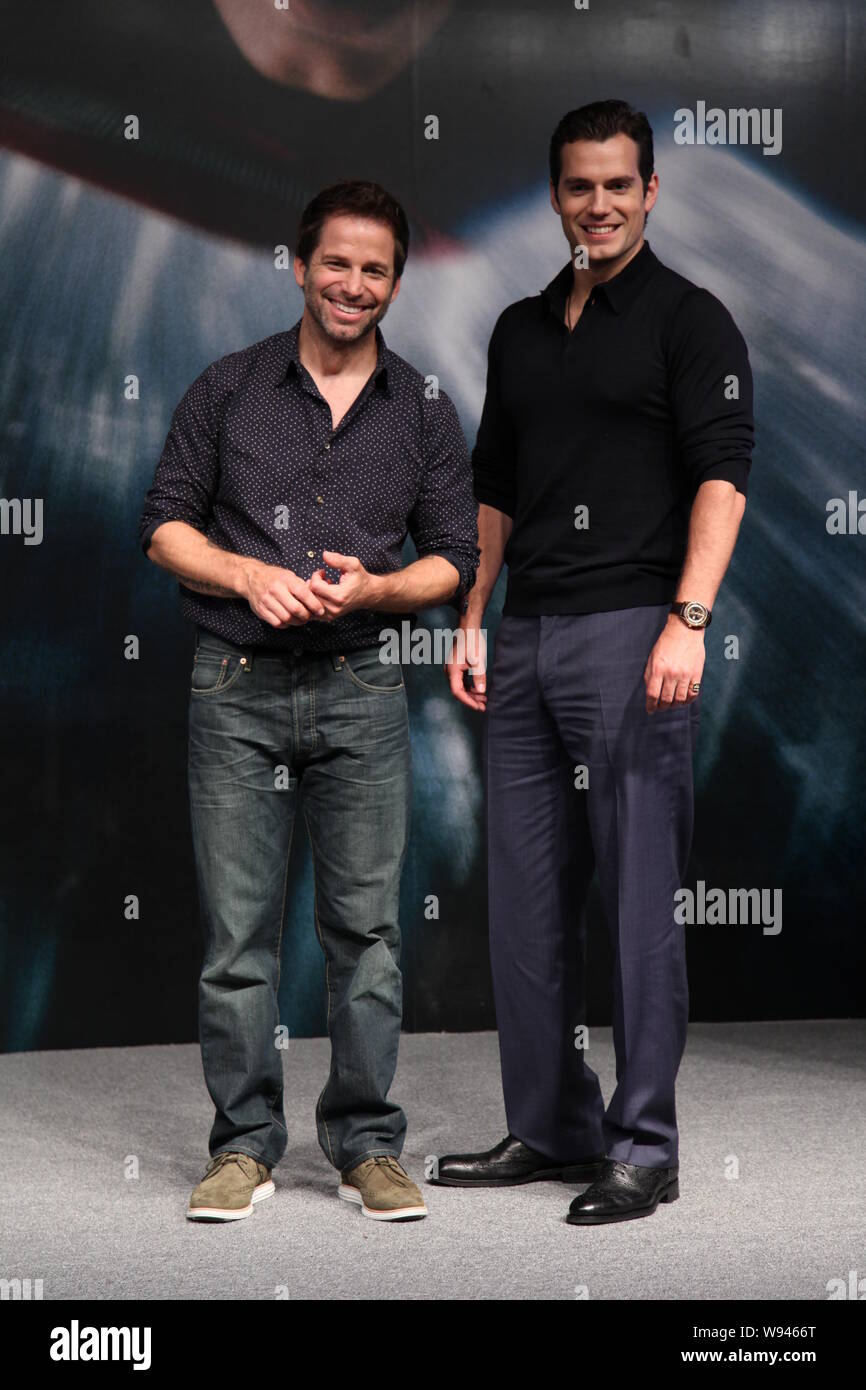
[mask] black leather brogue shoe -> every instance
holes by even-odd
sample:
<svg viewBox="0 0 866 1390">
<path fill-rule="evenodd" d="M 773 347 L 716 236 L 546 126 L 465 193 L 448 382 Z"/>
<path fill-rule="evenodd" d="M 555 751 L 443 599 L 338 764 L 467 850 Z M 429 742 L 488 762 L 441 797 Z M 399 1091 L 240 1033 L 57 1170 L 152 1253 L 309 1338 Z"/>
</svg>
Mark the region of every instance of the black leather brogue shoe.
<svg viewBox="0 0 866 1390">
<path fill-rule="evenodd" d="M 427 1180 L 434 1184 L 462 1187 L 486 1187 L 518 1185 L 541 1180 L 560 1180 L 568 1182 L 590 1182 L 602 1172 L 604 1153 L 565 1161 L 552 1159 L 536 1151 L 510 1134 L 490 1151 L 478 1153 L 445 1155 L 432 1164 Z"/>
<path fill-rule="evenodd" d="M 607 1223 L 634 1219 L 652 1214 L 659 1203 L 670 1203 L 679 1197 L 678 1165 L 670 1168 L 656 1168 L 629 1164 L 605 1158 L 600 1176 L 572 1202 L 566 1219 L 568 1223 L 582 1225 Z"/>
</svg>

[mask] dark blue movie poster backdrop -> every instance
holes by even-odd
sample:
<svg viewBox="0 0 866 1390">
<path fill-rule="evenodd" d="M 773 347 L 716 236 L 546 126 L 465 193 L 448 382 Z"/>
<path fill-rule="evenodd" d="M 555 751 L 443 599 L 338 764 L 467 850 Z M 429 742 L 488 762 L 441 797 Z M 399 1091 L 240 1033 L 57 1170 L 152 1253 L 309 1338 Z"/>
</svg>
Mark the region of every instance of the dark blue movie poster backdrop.
<svg viewBox="0 0 866 1390">
<path fill-rule="evenodd" d="M 660 260 L 721 297 L 746 337 L 755 377 L 757 441 L 745 519 L 709 634 L 696 778 L 697 817 L 689 885 L 696 893 L 757 889 L 775 910 L 762 924 L 693 924 L 687 933 L 692 1019 L 860 1016 L 864 1002 L 864 835 L 866 470 L 864 466 L 866 263 L 863 143 L 866 10 L 839 0 L 685 0 L 536 3 L 293 0 L 288 11 L 219 0 L 34 5 L 6 0 L 0 91 L 0 381 L 3 661 L 2 1047 L 7 1050 L 194 1040 L 200 939 L 186 796 L 186 721 L 193 632 L 178 614 L 177 583 L 142 557 L 137 522 L 176 401 L 209 361 L 294 324 L 303 304 L 276 248 L 291 247 L 300 207 L 322 186 L 343 175 L 378 178 L 405 204 L 414 235 L 401 296 L 382 325 L 387 342 L 452 395 L 471 445 L 481 413 L 489 332 L 505 304 L 541 289 L 567 260 L 567 247 L 548 201 L 547 143 L 566 109 L 604 97 L 625 98 L 650 116 L 661 192 L 646 234 Z M 441 668 L 409 666 L 415 796 L 413 835 L 403 883 L 405 1026 L 412 1031 L 494 1027 L 488 966 L 480 719 L 451 700 Z M 294 1036 L 325 1032 L 324 970 L 312 919 L 312 869 L 299 818 L 283 941 L 281 1015 Z M 596 897 L 591 898 L 589 1022 L 609 1022 L 609 957 Z M 454 625 L 453 609 L 421 614 L 426 627 Z M 503 583 L 486 620 L 494 641 Z"/>
</svg>

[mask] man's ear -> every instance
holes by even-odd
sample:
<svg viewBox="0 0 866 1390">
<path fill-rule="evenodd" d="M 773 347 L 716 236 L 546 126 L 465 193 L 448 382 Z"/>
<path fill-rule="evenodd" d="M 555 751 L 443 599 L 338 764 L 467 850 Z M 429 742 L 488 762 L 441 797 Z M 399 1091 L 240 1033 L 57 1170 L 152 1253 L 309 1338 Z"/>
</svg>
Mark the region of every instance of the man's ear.
<svg viewBox="0 0 866 1390">
<path fill-rule="evenodd" d="M 553 210 L 560 216 L 562 215 L 561 208 L 557 196 L 556 188 L 551 180 L 550 183 L 550 200 Z"/>
<path fill-rule="evenodd" d="M 397 298 L 402 282 L 402 275 L 395 280 L 389 302 L 389 306 Z"/>
<path fill-rule="evenodd" d="M 293 269 L 296 282 L 299 287 L 303 288 L 306 270 L 305 264 L 296 254 L 293 259 Z"/>
<path fill-rule="evenodd" d="M 653 172 L 648 182 L 647 188 L 644 197 L 645 212 L 648 216 L 654 205 L 658 197 L 659 185 L 659 181 L 657 173 Z"/>
</svg>

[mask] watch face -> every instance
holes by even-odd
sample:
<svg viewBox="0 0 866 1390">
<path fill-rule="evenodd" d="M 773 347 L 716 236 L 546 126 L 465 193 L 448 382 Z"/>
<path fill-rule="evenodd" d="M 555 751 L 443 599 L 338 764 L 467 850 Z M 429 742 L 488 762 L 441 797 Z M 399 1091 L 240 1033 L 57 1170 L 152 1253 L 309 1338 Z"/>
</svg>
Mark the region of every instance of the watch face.
<svg viewBox="0 0 866 1390">
<path fill-rule="evenodd" d="M 697 602 L 690 602 L 683 608 L 683 615 L 687 623 L 692 626 L 703 626 L 706 621 L 708 611 L 705 606 Z"/>
</svg>

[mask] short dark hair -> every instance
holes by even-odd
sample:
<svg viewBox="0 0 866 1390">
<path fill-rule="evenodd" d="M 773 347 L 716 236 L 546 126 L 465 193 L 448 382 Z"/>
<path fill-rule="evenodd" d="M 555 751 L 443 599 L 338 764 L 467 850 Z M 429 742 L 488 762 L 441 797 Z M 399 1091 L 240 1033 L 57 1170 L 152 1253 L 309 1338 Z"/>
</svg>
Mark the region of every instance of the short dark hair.
<svg viewBox="0 0 866 1390">
<path fill-rule="evenodd" d="M 551 138 L 549 156 L 550 178 L 554 188 L 558 188 L 562 165 L 561 153 L 563 145 L 578 140 L 603 141 L 622 133 L 634 140 L 638 147 L 638 168 L 645 193 L 654 169 L 653 131 L 645 114 L 632 108 L 627 102 L 619 100 L 603 100 L 582 106 L 566 113 L 559 122 Z"/>
<path fill-rule="evenodd" d="M 399 202 L 380 185 L 371 181 L 354 179 L 340 181 L 322 190 L 307 204 L 301 215 L 297 232 L 295 254 L 307 265 L 318 244 L 323 226 L 327 218 L 340 215 L 356 215 L 380 222 L 391 229 L 395 243 L 394 263 L 396 280 L 401 276 L 407 258 L 409 246 L 409 227 L 405 212 Z"/>
</svg>

